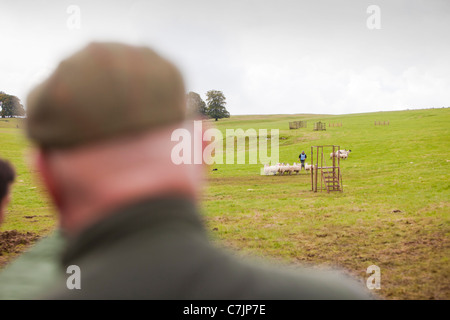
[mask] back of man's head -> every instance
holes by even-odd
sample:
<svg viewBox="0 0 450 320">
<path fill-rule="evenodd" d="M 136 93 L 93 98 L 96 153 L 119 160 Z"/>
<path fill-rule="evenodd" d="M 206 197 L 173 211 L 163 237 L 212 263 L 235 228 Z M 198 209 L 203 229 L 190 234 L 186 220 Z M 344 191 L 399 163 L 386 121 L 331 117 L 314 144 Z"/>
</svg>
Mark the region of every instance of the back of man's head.
<svg viewBox="0 0 450 320">
<path fill-rule="evenodd" d="M 193 167 L 174 165 L 171 160 L 171 134 L 176 128 L 181 127 L 186 119 L 185 89 L 181 74 L 174 65 L 148 48 L 114 43 L 93 43 L 62 62 L 49 78 L 31 92 L 28 98 L 28 109 L 27 130 L 30 138 L 39 148 L 37 163 L 44 181 L 61 214 L 63 226 L 69 229 L 78 229 L 97 219 L 98 212 L 105 212 L 126 202 L 145 196 L 153 196 L 171 192 L 193 196 L 199 176 L 192 172 Z"/>
<path fill-rule="evenodd" d="M 59 64 L 55 72 L 44 82 L 29 94 L 27 104 L 27 125 L 29 137 L 40 146 L 44 148 L 61 149 L 71 148 L 99 141 L 152 129 L 182 121 L 186 114 L 184 84 L 180 73 L 174 65 L 147 47 L 137 47 L 116 43 L 92 43 Z"/>
</svg>

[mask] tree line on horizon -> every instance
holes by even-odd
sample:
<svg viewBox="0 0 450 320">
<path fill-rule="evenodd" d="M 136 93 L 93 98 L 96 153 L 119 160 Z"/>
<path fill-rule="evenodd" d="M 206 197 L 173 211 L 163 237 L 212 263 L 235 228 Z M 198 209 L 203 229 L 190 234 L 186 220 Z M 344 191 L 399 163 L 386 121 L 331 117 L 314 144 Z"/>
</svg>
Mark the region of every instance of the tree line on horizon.
<svg viewBox="0 0 450 320">
<path fill-rule="evenodd" d="M 211 90 L 206 93 L 206 104 L 198 93 L 191 91 L 187 94 L 187 105 L 188 113 L 193 114 L 197 114 L 203 117 L 215 119 L 216 120 L 230 117 L 230 113 L 226 110 L 226 99 L 222 91 L 216 90 Z M 8 118 L 20 116 L 25 116 L 26 112 L 19 98 L 1 91 L 0 92 L 0 118 Z"/>
<path fill-rule="evenodd" d="M 19 98 L 15 96 L 4 93 L 6 92 L 0 91 L 0 117 L 3 118 L 9 118 L 19 116 L 25 116 L 26 113 L 24 108 Z"/>
<path fill-rule="evenodd" d="M 206 93 L 207 98 L 205 103 L 199 94 L 195 92 L 191 91 L 187 94 L 187 105 L 188 113 L 193 114 L 197 114 L 203 117 L 215 119 L 216 122 L 218 119 L 227 118 L 231 117 L 229 113 L 226 108 L 226 99 L 222 91 L 215 90 L 211 90 Z"/>
</svg>

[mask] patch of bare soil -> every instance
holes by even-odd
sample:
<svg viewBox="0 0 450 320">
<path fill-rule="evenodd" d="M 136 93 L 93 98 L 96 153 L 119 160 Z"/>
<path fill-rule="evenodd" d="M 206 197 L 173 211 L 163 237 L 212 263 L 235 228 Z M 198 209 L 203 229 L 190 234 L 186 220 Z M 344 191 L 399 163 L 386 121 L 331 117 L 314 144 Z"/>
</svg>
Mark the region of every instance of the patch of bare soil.
<svg viewBox="0 0 450 320">
<path fill-rule="evenodd" d="M 39 239 L 38 235 L 32 232 L 21 233 L 16 230 L 12 230 L 8 231 L 0 232 L 0 268 L 9 261 L 8 257 L 12 255 L 17 254 L 21 252 L 28 246 L 35 242 Z"/>
</svg>

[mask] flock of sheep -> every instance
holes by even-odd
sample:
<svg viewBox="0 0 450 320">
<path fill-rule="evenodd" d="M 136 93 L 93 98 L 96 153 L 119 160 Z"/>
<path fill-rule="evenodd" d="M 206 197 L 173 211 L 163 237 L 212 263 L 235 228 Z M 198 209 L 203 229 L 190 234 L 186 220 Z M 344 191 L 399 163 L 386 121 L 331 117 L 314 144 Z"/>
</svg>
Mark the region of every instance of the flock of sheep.
<svg viewBox="0 0 450 320">
<path fill-rule="evenodd" d="M 302 169 L 302 168 L 301 164 L 294 163 L 293 165 L 283 163 L 279 163 L 275 165 L 270 165 L 266 164 L 264 167 L 264 174 L 267 175 L 280 175 L 296 173 L 297 175 Z M 305 167 L 304 165 L 305 170 L 310 170 L 312 166 L 305 163 Z"/>
<path fill-rule="evenodd" d="M 302 169 L 302 165 L 298 163 L 294 163 L 293 165 L 282 163 L 278 163 L 275 165 L 267 165 L 269 164 L 264 165 L 264 175 L 280 175 L 296 173 L 297 175 Z M 349 154 L 352 150 L 347 150 L 339 150 L 333 153 L 330 153 L 330 160 L 334 157 L 342 159 L 347 159 Z M 305 163 L 304 170 L 311 170 L 312 165 Z"/>
</svg>

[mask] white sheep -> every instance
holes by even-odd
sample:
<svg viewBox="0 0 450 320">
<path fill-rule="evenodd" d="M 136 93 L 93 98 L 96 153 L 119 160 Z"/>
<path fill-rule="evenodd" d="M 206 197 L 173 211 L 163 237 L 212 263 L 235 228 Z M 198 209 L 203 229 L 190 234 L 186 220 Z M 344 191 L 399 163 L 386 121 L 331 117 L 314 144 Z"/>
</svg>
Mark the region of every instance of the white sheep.
<svg viewBox="0 0 450 320">
<path fill-rule="evenodd" d="M 285 173 L 289 173 L 290 176 L 294 171 L 295 173 L 295 166 L 291 166 L 289 163 L 285 164 L 284 163 L 280 166 L 279 171 L 280 175 L 283 175 Z"/>
<path fill-rule="evenodd" d="M 352 150 L 348 150 L 348 151 L 344 149 L 345 150 L 339 150 L 339 154 L 340 158 L 347 159 L 349 154 L 351 151 Z"/>
<path fill-rule="evenodd" d="M 330 153 L 330 159 L 332 159 L 334 157 L 342 158 L 343 159 L 347 159 L 349 154 L 351 151 L 352 150 L 348 150 L 348 151 L 344 149 L 345 150 L 339 150 L 334 153 Z"/>
<path fill-rule="evenodd" d="M 298 164 L 294 162 L 293 166 L 292 167 L 292 172 L 296 172 L 297 175 L 301 170 L 301 164 Z"/>
<path fill-rule="evenodd" d="M 286 164 L 282 163 L 279 167 L 278 171 L 280 175 L 282 175 L 287 172 L 291 173 L 290 168 L 290 167 L 289 163 Z"/>
<path fill-rule="evenodd" d="M 294 171 L 295 173 L 295 168 L 294 164 L 293 166 L 290 166 L 288 163 L 288 169 L 287 167 L 286 172 L 290 173 L 288 174 L 291 175 Z"/>
<path fill-rule="evenodd" d="M 272 165 L 266 164 L 264 167 L 264 174 L 267 175 L 273 175 L 277 174 L 278 170 L 280 164 Z"/>
</svg>

